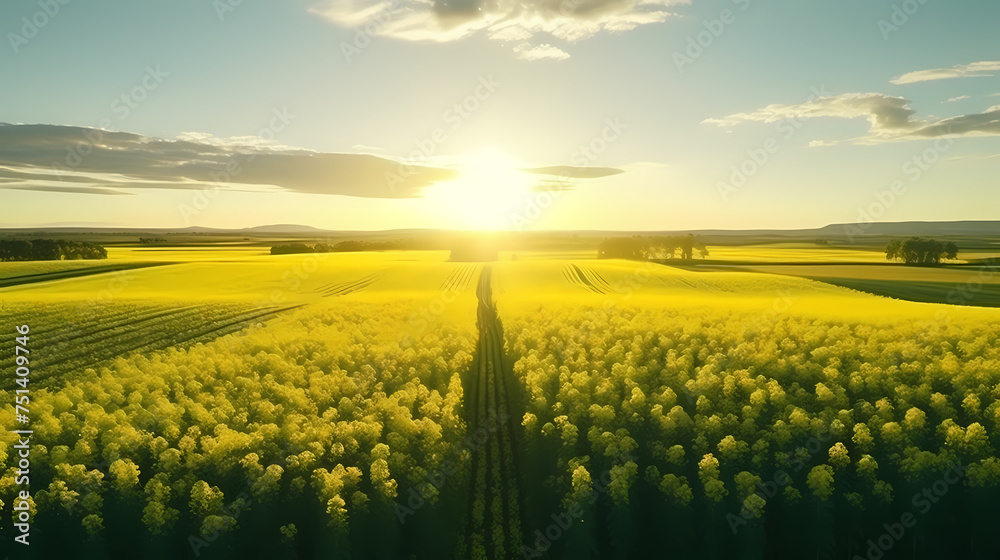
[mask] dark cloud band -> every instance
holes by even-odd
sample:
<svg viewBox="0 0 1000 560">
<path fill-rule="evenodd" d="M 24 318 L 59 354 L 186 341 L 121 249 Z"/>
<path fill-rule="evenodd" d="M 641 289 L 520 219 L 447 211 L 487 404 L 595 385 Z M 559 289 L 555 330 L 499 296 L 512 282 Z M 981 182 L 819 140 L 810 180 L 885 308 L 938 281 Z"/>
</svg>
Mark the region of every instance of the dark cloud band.
<svg viewBox="0 0 1000 560">
<path fill-rule="evenodd" d="M 364 154 L 325 153 L 263 145 L 184 140 L 164 140 L 130 133 L 57 125 L 16 125 L 0 123 L 0 180 L 6 188 L 30 188 L 36 190 L 101 194 L 119 194 L 122 189 L 162 188 L 186 190 L 210 185 L 235 190 L 259 189 L 372 198 L 418 198 L 425 187 L 455 178 L 457 170 L 401 163 L 390 159 Z M 52 181 L 65 184 L 60 188 L 53 188 Z"/>
</svg>

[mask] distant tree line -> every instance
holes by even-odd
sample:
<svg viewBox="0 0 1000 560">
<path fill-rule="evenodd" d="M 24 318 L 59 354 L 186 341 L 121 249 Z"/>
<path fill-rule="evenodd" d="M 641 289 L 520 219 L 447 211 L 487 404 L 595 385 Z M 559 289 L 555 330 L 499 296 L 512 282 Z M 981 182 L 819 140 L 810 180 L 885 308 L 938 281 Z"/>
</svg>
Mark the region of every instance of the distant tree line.
<svg viewBox="0 0 1000 560">
<path fill-rule="evenodd" d="M 274 246 L 271 249 L 271 255 L 305 254 L 320 252 L 330 252 L 328 251 L 317 251 L 314 246 L 310 246 L 305 244 L 297 243 L 295 244 L 290 244 Z"/>
<path fill-rule="evenodd" d="M 298 243 L 273 246 L 271 250 L 271 255 L 303 254 L 314 253 L 347 252 L 400 250 L 409 248 L 408 244 L 402 241 L 393 241 L 375 242 L 350 240 L 339 242 L 334 244 L 320 243 L 311 246 L 303 243 Z"/>
<path fill-rule="evenodd" d="M 37 239 L 33 240 L 0 240 L 0 261 L 38 261 L 61 260 L 97 259 L 107 259 L 107 252 L 104 247 L 95 243 L 87 242 L 45 239 Z"/>
<path fill-rule="evenodd" d="M 640 236 L 611 238 L 605 239 L 598 247 L 598 258 L 619 258 L 639 260 L 678 258 L 689 260 L 693 258 L 696 250 L 701 258 L 705 258 L 709 255 L 709 251 L 700 238 L 692 234 L 675 236 Z"/>
<path fill-rule="evenodd" d="M 167 243 L 167 239 L 160 237 L 153 237 L 151 238 L 139 238 L 140 244 L 160 244 Z"/>
<path fill-rule="evenodd" d="M 398 240 L 394 241 L 360 241 L 350 240 L 336 243 L 332 247 L 332 252 L 350 252 L 373 251 L 402 250 L 412 248 L 412 242 L 410 243 Z"/>
<path fill-rule="evenodd" d="M 887 260 L 899 260 L 912 265 L 932 265 L 939 264 L 942 259 L 956 259 L 959 251 L 958 246 L 952 242 L 944 242 L 933 239 L 920 237 L 913 237 L 906 240 L 892 240 L 885 249 Z"/>
</svg>

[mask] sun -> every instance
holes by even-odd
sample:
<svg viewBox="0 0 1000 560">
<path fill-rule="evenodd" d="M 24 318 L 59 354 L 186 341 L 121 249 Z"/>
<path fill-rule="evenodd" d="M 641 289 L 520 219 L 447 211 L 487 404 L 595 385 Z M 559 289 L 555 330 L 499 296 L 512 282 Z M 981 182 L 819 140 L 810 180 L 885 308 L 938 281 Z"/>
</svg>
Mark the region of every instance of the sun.
<svg viewBox="0 0 1000 560">
<path fill-rule="evenodd" d="M 456 179 L 429 187 L 425 192 L 426 200 L 433 205 L 432 213 L 462 229 L 495 230 L 512 229 L 514 218 L 529 202 L 531 189 L 534 183 L 531 175 L 522 171 L 524 165 L 513 157 L 494 149 L 485 149 L 459 157 L 459 174 Z"/>
</svg>

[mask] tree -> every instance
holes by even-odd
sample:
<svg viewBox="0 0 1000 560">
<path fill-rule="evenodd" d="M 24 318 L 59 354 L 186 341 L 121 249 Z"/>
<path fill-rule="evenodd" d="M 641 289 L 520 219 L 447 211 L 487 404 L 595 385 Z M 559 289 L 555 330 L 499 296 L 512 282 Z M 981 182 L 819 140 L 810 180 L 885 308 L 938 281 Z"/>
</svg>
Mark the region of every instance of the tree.
<svg viewBox="0 0 1000 560">
<path fill-rule="evenodd" d="M 0 240 L 0 261 L 68 260 L 83 259 L 107 259 L 107 252 L 105 248 L 95 243 L 45 239 L 28 240 Z"/>
<path fill-rule="evenodd" d="M 21 261 L 30 260 L 30 256 L 32 251 L 32 245 L 30 241 L 24 240 L 13 240 L 11 241 L 0 241 L 0 260 L 5 261 Z"/>
<path fill-rule="evenodd" d="M 271 248 L 271 255 L 305 254 L 314 252 L 313 248 L 307 245 L 299 243 L 294 244 L 282 245 L 275 246 Z"/>
<path fill-rule="evenodd" d="M 959 251 L 958 246 L 953 242 L 944 242 L 932 239 L 919 237 L 913 237 L 906 240 L 893 240 L 886 247 L 885 251 L 887 260 L 899 260 L 911 265 L 932 265 L 939 264 L 942 259 L 956 259 Z"/>
<path fill-rule="evenodd" d="M 641 237 L 636 236 L 634 237 L 621 237 L 605 239 L 598 247 L 598 258 L 616 258 L 644 260 L 649 256 L 649 241 Z"/>
<path fill-rule="evenodd" d="M 645 237 L 641 236 L 608 238 L 601 242 L 598 249 L 598 258 L 619 258 L 637 260 L 643 260 L 659 258 L 674 258 L 679 249 L 681 253 L 681 258 L 688 260 L 692 259 L 696 250 L 703 259 L 709 255 L 706 247 L 699 237 L 692 234 L 678 236 L 653 236 Z"/>
<path fill-rule="evenodd" d="M 680 240 L 681 259 L 689 260 L 693 258 L 693 253 L 695 246 L 695 239 L 693 234 L 689 234 Z"/>
</svg>

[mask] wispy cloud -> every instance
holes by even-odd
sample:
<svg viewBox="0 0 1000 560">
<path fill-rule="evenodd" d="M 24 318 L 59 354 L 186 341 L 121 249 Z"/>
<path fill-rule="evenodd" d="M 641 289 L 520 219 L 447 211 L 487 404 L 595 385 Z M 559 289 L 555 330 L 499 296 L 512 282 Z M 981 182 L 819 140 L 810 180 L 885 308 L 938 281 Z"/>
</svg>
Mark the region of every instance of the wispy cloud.
<svg viewBox="0 0 1000 560">
<path fill-rule="evenodd" d="M 380 152 L 385 150 L 379 147 L 370 146 L 362 144 L 356 144 L 352 146 L 352 149 L 362 152 L 378 151 Z"/>
<path fill-rule="evenodd" d="M 942 68 L 916 71 L 907 73 L 892 79 L 891 83 L 899 85 L 963 77 L 978 77 L 993 76 L 991 72 L 1000 71 L 1000 61 L 981 61 L 963 65 L 958 65 L 948 68 Z"/>
<path fill-rule="evenodd" d="M 58 125 L 16 125 L 0 123 L 0 188 L 99 194 L 120 194 L 139 189 L 197 189 L 209 186 L 232 190 L 326 194 L 373 198 L 409 198 L 421 196 L 423 188 L 456 177 L 458 172 L 452 169 L 406 164 L 373 155 L 346 153 L 324 153 L 270 144 L 258 138 L 222 139 L 203 134 L 189 133 L 178 139 L 166 140 L 129 133 Z M 394 181 L 387 181 L 387 174 L 393 174 Z"/>
<path fill-rule="evenodd" d="M 732 126 L 747 122 L 774 122 L 791 119 L 801 119 L 821 117 L 849 118 L 866 118 L 870 124 L 868 136 L 855 139 L 856 143 L 868 144 L 890 141 L 923 139 L 945 136 L 955 137 L 968 136 L 1000 136 L 1000 106 L 991 107 L 984 112 L 948 118 L 922 120 L 913 118 L 915 111 L 911 109 L 909 100 L 878 93 L 848 93 L 835 96 L 823 97 L 805 103 L 792 105 L 771 105 L 753 112 L 736 114 L 721 118 L 706 119 L 703 123 L 724 126 Z"/>
<path fill-rule="evenodd" d="M 985 160 L 1000 159 L 1000 153 L 995 154 L 982 155 L 962 156 L 956 156 L 945 158 L 945 161 L 953 161 L 970 160 L 974 161 L 979 160 Z"/>
<path fill-rule="evenodd" d="M 874 130 L 907 128 L 913 126 L 910 117 L 915 111 L 909 108 L 909 100 L 877 93 L 848 93 L 835 96 L 821 97 L 804 103 L 791 105 L 773 104 L 750 113 L 740 113 L 721 118 L 704 119 L 703 124 L 713 124 L 721 126 L 730 126 L 749 121 L 772 122 L 796 118 L 830 117 L 853 118 L 863 117 L 869 120 Z"/>
<path fill-rule="evenodd" d="M 950 103 L 959 101 L 967 99 L 970 99 L 970 96 L 966 95 L 963 95 L 959 96 L 947 99 L 945 102 Z"/>
<path fill-rule="evenodd" d="M 554 166 L 524 169 L 522 171 L 528 173 L 578 179 L 589 179 L 600 178 L 625 173 L 622 169 L 607 167 L 586 167 L 562 165 L 563 166 Z"/>
<path fill-rule="evenodd" d="M 67 186 L 47 184 L 17 184 L 9 186 L 5 186 L 2 188 L 40 192 L 52 192 L 82 194 L 123 195 L 128 195 L 132 193 L 96 186 Z"/>
<path fill-rule="evenodd" d="M 370 24 L 380 35 L 404 40 L 447 42 L 482 34 L 494 40 L 524 42 L 540 34 L 570 42 L 589 38 L 603 32 L 624 32 L 646 25 L 662 22 L 676 14 L 668 8 L 680 4 L 689 4 L 691 0 L 542 0 L 527 2 L 516 0 L 388 0 L 375 5 L 359 0 L 321 0 L 309 10 L 339 26 L 353 28 Z M 539 58 L 568 59 L 568 54 L 560 55 L 547 49 L 548 56 L 526 58 L 533 61 Z"/>
<path fill-rule="evenodd" d="M 557 165 L 553 166 L 522 169 L 519 171 L 544 177 L 536 182 L 531 190 L 535 192 L 561 192 L 573 190 L 582 184 L 579 180 L 598 179 L 625 173 L 624 169 L 610 167 Z"/>
<path fill-rule="evenodd" d="M 564 60 L 570 58 L 569 54 L 558 48 L 548 44 L 533 46 L 527 43 L 523 43 L 514 48 L 518 58 L 525 60 L 541 60 L 545 59 L 556 60 Z"/>
</svg>

